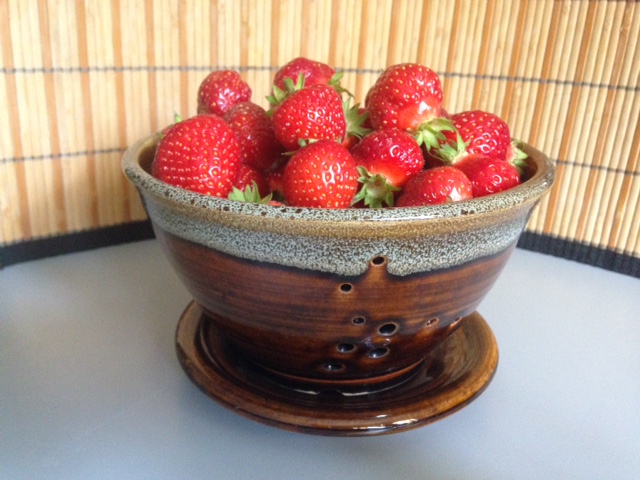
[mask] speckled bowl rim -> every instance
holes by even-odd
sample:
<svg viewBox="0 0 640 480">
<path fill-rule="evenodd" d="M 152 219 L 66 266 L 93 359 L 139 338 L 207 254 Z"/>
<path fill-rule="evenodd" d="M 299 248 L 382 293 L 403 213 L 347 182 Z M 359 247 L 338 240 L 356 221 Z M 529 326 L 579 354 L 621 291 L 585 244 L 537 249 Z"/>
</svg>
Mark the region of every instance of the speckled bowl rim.
<svg viewBox="0 0 640 480">
<path fill-rule="evenodd" d="M 203 195 L 169 185 L 154 178 L 149 172 L 158 135 L 154 135 L 136 142 L 123 156 L 123 169 L 128 178 L 138 189 L 149 217 L 158 233 L 165 232 L 214 250 L 245 259 L 344 275 L 358 275 L 366 272 L 372 258 L 386 257 L 388 273 L 395 275 L 406 275 L 457 266 L 478 258 L 499 253 L 513 245 L 521 233 L 534 206 L 553 183 L 555 168 L 545 155 L 529 146 L 523 148 L 529 155 L 530 178 L 517 187 L 495 195 L 443 205 L 404 208 L 365 209 L 351 208 L 340 210 L 259 205 Z"/>
<path fill-rule="evenodd" d="M 122 162 L 124 173 L 135 186 L 148 194 L 181 204 L 188 208 L 194 207 L 227 214 L 237 214 L 250 217 L 258 217 L 262 220 L 276 217 L 279 221 L 292 220 L 299 222 L 324 222 L 368 224 L 384 222 L 402 222 L 435 219 L 443 219 L 488 214 L 497 214 L 530 201 L 536 201 L 552 186 L 555 176 L 555 166 L 546 155 L 528 144 L 523 144 L 523 149 L 536 169 L 533 175 L 520 185 L 504 192 L 484 197 L 441 205 L 414 207 L 398 207 L 378 209 L 330 209 L 261 205 L 234 201 L 224 198 L 209 196 L 185 190 L 165 183 L 153 177 L 139 162 L 142 152 L 148 148 L 153 148 L 159 137 L 154 134 L 136 141 L 125 153 Z"/>
</svg>

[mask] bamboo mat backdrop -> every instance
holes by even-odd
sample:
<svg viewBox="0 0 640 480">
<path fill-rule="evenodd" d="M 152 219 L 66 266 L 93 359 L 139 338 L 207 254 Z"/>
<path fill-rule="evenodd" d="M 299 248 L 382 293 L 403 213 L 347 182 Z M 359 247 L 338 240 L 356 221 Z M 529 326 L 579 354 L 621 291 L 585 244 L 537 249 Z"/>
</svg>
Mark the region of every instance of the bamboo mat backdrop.
<svg viewBox="0 0 640 480">
<path fill-rule="evenodd" d="M 640 276 L 640 47 L 640 6 L 633 1 L 437 0 L 173 0 L 0 0 L 0 103 L 3 117 L 0 132 L 0 265 L 111 242 L 134 240 L 143 235 L 146 216 L 135 192 L 120 172 L 120 161 L 126 146 L 171 122 L 175 112 L 184 117 L 195 114 L 197 85 L 211 69 L 237 69 L 253 88 L 253 100 L 264 106 L 275 69 L 298 55 L 327 62 L 345 73 L 344 82 L 360 101 L 383 67 L 396 63 L 417 61 L 440 73 L 448 112 L 482 108 L 502 116 L 511 126 L 512 134 L 545 152 L 558 164 L 557 184 L 532 215 L 521 246 Z"/>
</svg>

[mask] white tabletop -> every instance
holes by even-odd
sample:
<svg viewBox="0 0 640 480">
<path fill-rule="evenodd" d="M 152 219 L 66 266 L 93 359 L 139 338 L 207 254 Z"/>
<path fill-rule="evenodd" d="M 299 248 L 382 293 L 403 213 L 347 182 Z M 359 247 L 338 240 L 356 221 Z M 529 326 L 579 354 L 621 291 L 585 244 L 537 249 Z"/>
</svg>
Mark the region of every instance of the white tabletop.
<svg viewBox="0 0 640 480">
<path fill-rule="evenodd" d="M 639 479 L 640 473 L 640 318 L 635 308 L 640 296 L 640 280 L 542 254 L 517 250 L 499 280 L 479 309 L 497 338 L 501 356 L 495 378 L 484 393 L 461 411 L 423 428 L 377 437 L 337 438 L 287 432 L 242 418 L 209 399 L 185 376 L 175 354 L 174 337 L 177 320 L 190 299 L 154 240 L 14 265 L 0 271 L 0 479 L 318 479 L 343 478 L 351 480 L 498 479 Z"/>
</svg>

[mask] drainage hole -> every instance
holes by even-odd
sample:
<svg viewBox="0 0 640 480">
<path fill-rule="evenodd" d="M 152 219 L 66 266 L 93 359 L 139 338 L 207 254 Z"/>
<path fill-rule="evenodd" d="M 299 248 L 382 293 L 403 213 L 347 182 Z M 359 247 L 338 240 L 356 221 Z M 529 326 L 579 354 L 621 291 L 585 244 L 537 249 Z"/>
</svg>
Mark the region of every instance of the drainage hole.
<svg viewBox="0 0 640 480">
<path fill-rule="evenodd" d="M 386 347 L 378 347 L 369 351 L 368 356 L 371 358 L 379 358 L 383 357 L 389 353 L 389 349 Z"/>
<path fill-rule="evenodd" d="M 435 325 L 438 321 L 438 318 L 433 318 L 429 320 L 428 320 L 425 325 L 428 327 Z"/>
<path fill-rule="evenodd" d="M 361 325 L 365 323 L 365 318 L 363 317 L 357 316 L 359 317 L 354 317 L 352 320 L 353 323 L 357 325 Z"/>
<path fill-rule="evenodd" d="M 398 329 L 398 325 L 394 323 L 389 323 L 382 325 L 378 330 L 379 334 L 383 336 L 390 336 L 396 333 Z"/>
<path fill-rule="evenodd" d="M 386 262 L 386 258 L 382 256 L 376 256 L 378 257 L 374 257 L 371 261 L 372 264 L 376 266 L 380 266 L 384 264 Z"/>
<path fill-rule="evenodd" d="M 462 320 L 463 317 L 459 317 L 455 318 L 451 324 L 452 325 L 454 325 L 458 323 Z"/>
<path fill-rule="evenodd" d="M 343 283 L 345 284 L 341 284 L 340 289 L 343 293 L 350 293 L 354 286 L 348 283 Z"/>
<path fill-rule="evenodd" d="M 337 346 L 337 350 L 341 353 L 349 353 L 355 350 L 355 345 L 350 343 L 342 343 Z"/>
<path fill-rule="evenodd" d="M 328 371 L 338 371 L 344 369 L 345 367 L 343 363 L 333 361 L 329 361 L 323 364 L 323 368 Z"/>
</svg>

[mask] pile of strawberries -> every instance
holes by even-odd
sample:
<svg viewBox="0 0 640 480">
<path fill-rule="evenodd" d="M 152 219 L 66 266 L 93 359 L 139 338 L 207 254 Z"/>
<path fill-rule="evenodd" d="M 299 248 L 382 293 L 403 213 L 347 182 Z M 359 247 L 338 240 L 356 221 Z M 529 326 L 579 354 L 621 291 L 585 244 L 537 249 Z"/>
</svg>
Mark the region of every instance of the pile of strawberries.
<svg viewBox="0 0 640 480">
<path fill-rule="evenodd" d="M 402 207 L 454 202 L 496 193 L 520 184 L 524 155 L 512 140 L 508 125 L 496 115 L 477 110 L 448 115 L 442 107 L 443 96 L 440 79 L 434 71 L 422 65 L 406 63 L 391 66 L 384 70 L 367 93 L 363 107 L 354 103 L 353 96 L 340 85 L 341 75 L 328 65 L 301 57 L 293 60 L 275 72 L 268 110 L 251 101 L 252 89 L 234 70 L 213 71 L 203 80 L 198 91 L 198 114 L 175 123 L 161 131 L 151 173 L 163 182 L 204 194 L 251 202 L 317 208 L 361 208 Z"/>
</svg>

